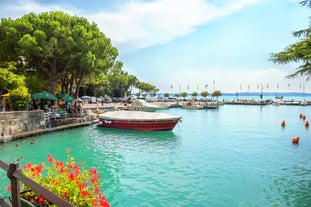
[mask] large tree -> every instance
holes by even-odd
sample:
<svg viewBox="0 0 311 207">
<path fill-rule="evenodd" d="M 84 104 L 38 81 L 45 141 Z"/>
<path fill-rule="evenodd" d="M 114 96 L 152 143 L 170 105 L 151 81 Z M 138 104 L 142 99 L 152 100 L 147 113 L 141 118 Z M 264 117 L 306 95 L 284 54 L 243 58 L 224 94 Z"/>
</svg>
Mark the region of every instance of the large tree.
<svg viewBox="0 0 311 207">
<path fill-rule="evenodd" d="M 48 80 L 50 93 L 55 94 L 57 84 L 61 84 L 62 88 L 62 92 L 67 92 L 71 93 L 74 91 L 78 94 L 78 89 L 84 78 L 94 74 L 99 74 L 104 72 L 114 65 L 118 53 L 116 48 L 112 47 L 110 40 L 101 32 L 95 24 L 90 24 L 85 18 L 69 15 L 58 11 L 56 12 L 45 12 L 38 15 L 32 13 L 25 15 L 21 18 L 15 20 L 7 19 L 2 19 L 0 25 L 0 61 L 15 61 L 22 60 L 24 68 L 32 68 L 36 69 L 36 74 Z"/>
<path fill-rule="evenodd" d="M 300 64 L 297 68 L 295 72 L 287 76 L 287 78 L 294 78 L 298 76 L 304 76 L 308 79 L 307 80 L 311 78 L 311 29 L 309 26 L 309 28 L 302 30 L 294 32 L 293 33 L 294 37 L 299 38 L 299 41 L 286 47 L 282 52 L 276 53 L 271 54 L 271 59 L 274 63 L 281 64 L 287 64 L 293 62 Z M 307 6 L 311 7 L 311 0 L 305 0 L 300 2 L 303 6 Z"/>
</svg>

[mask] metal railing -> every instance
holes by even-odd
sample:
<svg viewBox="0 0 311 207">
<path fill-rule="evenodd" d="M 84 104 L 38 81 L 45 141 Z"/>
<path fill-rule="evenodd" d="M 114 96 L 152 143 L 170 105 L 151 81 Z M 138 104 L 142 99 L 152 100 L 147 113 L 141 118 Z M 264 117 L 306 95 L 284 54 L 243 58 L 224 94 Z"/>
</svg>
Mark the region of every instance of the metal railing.
<svg viewBox="0 0 311 207">
<path fill-rule="evenodd" d="M 59 197 L 55 194 L 24 175 L 19 167 L 19 163 L 17 162 L 8 164 L 0 160 L 0 167 L 6 171 L 7 175 L 10 180 L 11 190 L 11 194 L 12 206 L 15 207 L 21 207 L 20 192 L 20 181 L 22 182 L 43 196 L 54 204 L 58 206 L 65 207 L 75 207 L 66 201 Z"/>
</svg>

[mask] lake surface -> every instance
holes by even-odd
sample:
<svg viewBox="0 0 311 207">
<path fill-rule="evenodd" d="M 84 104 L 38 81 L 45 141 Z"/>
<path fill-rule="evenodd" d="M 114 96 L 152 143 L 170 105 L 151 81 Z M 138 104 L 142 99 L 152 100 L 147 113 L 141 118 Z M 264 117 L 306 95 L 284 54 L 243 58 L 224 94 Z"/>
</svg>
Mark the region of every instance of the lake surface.
<svg viewBox="0 0 311 207">
<path fill-rule="evenodd" d="M 237 206 L 241 207 L 258 206 L 288 207 L 293 206 L 311 206 L 311 143 L 310 130 L 304 126 L 304 121 L 299 118 L 300 113 L 305 114 L 311 120 L 311 106 L 258 106 L 224 105 L 215 110 L 201 110 L 169 109 L 162 112 L 183 116 L 182 121 L 172 131 L 148 132 L 100 128 L 95 125 L 38 136 L 0 145 L 0 159 L 10 163 L 23 156 L 22 164 L 29 162 L 38 163 L 42 161 L 47 162 L 46 158 L 48 153 L 59 159 L 66 160 L 66 149 L 71 148 L 71 155 L 80 161 L 85 161 L 88 168 L 97 167 L 101 175 L 102 188 L 112 207 L 145 206 L 167 207 L 184 206 L 211 206 L 216 207 Z M 0 195 L 7 195 L 5 190 L 8 183 L 5 173 L 0 170 Z M 291 141 L 294 136 L 300 136 L 300 141 L 298 145 L 293 145 Z M 282 128 L 280 124 L 282 120 L 286 120 L 286 127 Z"/>
</svg>

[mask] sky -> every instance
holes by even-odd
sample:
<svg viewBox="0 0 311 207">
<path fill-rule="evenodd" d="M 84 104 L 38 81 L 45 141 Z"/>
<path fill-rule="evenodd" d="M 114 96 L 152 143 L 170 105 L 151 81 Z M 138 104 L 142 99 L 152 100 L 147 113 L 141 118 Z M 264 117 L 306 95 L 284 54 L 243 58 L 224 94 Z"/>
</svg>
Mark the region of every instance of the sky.
<svg viewBox="0 0 311 207">
<path fill-rule="evenodd" d="M 82 16 L 95 23 L 106 36 L 111 39 L 112 45 L 118 49 L 119 53 L 118 59 L 124 63 L 123 70 L 137 77 L 140 81 L 149 83 L 156 86 L 162 92 L 195 92 L 220 90 L 222 92 L 258 91 L 269 92 L 311 92 L 311 82 L 304 77 L 293 79 L 287 79 L 286 76 L 294 72 L 299 64 L 278 65 L 269 60 L 272 53 L 282 52 L 287 46 L 300 40 L 291 35 L 295 31 L 308 28 L 310 24 L 311 8 L 304 7 L 299 4 L 299 0 L 87 0 L 0 0 L 0 17 L 16 19 L 31 12 L 38 13 L 49 11 L 63 11 L 71 15 Z"/>
</svg>

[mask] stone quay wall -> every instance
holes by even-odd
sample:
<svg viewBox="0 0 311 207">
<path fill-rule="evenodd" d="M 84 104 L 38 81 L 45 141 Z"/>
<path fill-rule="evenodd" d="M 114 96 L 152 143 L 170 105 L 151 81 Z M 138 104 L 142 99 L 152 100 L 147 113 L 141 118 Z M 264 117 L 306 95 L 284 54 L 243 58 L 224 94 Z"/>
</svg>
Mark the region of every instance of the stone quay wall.
<svg viewBox="0 0 311 207">
<path fill-rule="evenodd" d="M 0 143 L 7 142 L 11 141 L 14 134 L 27 131 L 46 128 L 45 127 L 45 118 L 44 113 L 41 109 L 41 111 L 20 111 L 4 112 L 0 112 Z"/>
</svg>

